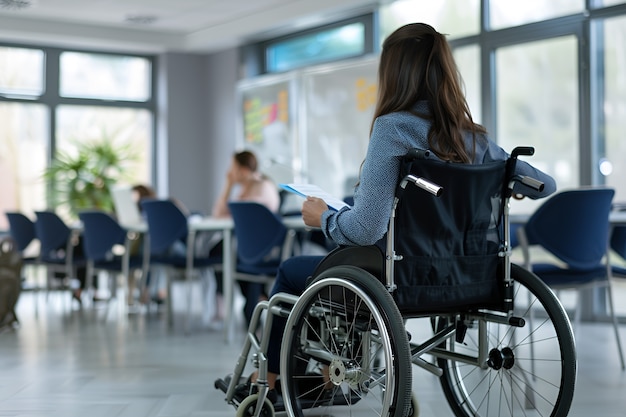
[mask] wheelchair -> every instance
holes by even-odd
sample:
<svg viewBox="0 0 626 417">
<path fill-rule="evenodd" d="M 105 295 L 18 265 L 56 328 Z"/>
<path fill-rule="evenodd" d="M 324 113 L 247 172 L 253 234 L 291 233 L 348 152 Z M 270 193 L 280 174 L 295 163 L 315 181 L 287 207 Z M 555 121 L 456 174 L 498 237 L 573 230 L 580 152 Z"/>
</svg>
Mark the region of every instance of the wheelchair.
<svg viewBox="0 0 626 417">
<path fill-rule="evenodd" d="M 534 274 L 510 262 L 509 205 L 515 183 L 539 189 L 544 185 L 531 178 L 512 175 L 518 155 L 533 155 L 533 148 L 517 147 L 507 161 L 475 165 L 440 162 L 426 151 L 413 150 L 405 156 L 384 247 L 338 247 L 322 260 L 300 297 L 278 293 L 257 306 L 240 356 L 229 380 L 218 379 L 214 385 L 226 393 L 226 401 L 236 407 L 236 416 L 271 416 L 284 410 L 289 416 L 352 415 L 367 416 L 416 417 L 419 413 L 418 404 L 412 392 L 413 369 L 423 370 L 438 376 L 446 400 L 455 416 L 546 416 L 559 417 L 568 415 L 574 393 L 577 363 L 573 334 L 566 312 L 552 291 Z M 279 399 L 274 405 L 267 397 L 267 336 L 274 316 L 287 319 L 281 347 Z M 259 369 L 255 389 L 238 398 L 235 389 L 249 360 Z M 414 341 L 405 328 L 407 319 L 425 319 L 433 333 L 426 340 Z M 260 339 L 254 333 L 263 311 L 267 314 Z"/>
</svg>

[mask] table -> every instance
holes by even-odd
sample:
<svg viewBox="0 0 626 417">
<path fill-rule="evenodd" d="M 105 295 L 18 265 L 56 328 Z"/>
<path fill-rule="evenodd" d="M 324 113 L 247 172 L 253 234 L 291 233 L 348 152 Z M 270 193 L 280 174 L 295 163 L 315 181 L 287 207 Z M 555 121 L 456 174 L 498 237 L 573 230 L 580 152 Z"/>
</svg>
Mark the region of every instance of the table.
<svg viewBox="0 0 626 417">
<path fill-rule="evenodd" d="M 609 221 L 611 225 L 611 226 L 615 227 L 616 226 L 626 226 L 626 211 L 612 211 L 609 215 Z"/>
<path fill-rule="evenodd" d="M 225 316 L 224 329 L 224 337 L 227 344 L 232 341 L 234 326 L 233 298 L 235 279 L 235 251 L 232 238 L 232 234 L 234 227 L 234 221 L 230 218 L 203 217 L 205 218 L 191 218 L 188 225 L 189 231 L 187 241 L 187 274 L 191 274 L 191 263 L 193 259 L 193 248 L 196 234 L 201 231 L 221 231 L 223 240 L 223 271 L 224 311 Z M 290 254 L 294 244 L 296 232 L 308 229 L 301 217 L 302 216 L 289 216 L 282 219 L 283 223 L 288 230 L 287 236 L 284 245 L 283 254 Z"/>
<path fill-rule="evenodd" d="M 609 222 L 612 227 L 619 226 L 626 226 L 626 211 L 620 211 L 612 210 L 609 215 Z M 524 225 L 528 220 L 532 214 L 511 214 L 509 217 L 510 224 Z"/>
<path fill-rule="evenodd" d="M 233 316 L 233 297 L 234 275 L 234 263 L 232 246 L 232 232 L 234 228 L 234 221 L 230 218 L 224 218 L 210 217 L 196 218 L 192 217 L 188 223 L 187 252 L 186 278 L 189 283 L 192 270 L 193 254 L 195 238 L 197 233 L 203 231 L 219 231 L 222 233 L 223 245 L 222 257 L 223 277 L 223 286 L 225 306 L 225 319 L 224 334 L 226 342 L 230 342 L 232 339 L 231 325 Z"/>
</svg>

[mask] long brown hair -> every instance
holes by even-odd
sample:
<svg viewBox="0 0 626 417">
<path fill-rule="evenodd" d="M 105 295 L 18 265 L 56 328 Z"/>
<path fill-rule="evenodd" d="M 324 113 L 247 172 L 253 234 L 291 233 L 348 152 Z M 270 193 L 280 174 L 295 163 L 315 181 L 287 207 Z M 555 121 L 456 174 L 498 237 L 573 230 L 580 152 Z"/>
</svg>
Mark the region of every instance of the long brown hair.
<svg viewBox="0 0 626 417">
<path fill-rule="evenodd" d="M 378 72 L 379 89 L 374 118 L 393 112 L 406 111 L 416 113 L 411 109 L 417 102 L 423 100 L 429 102 L 430 114 L 415 114 L 433 121 L 428 135 L 429 148 L 443 160 L 470 163 L 474 158 L 476 134 L 486 132 L 485 128 L 473 122 L 462 88 L 462 81 L 446 38 L 429 25 L 422 23 L 412 23 L 399 28 L 386 38 L 382 47 Z M 466 150 L 463 135 L 468 131 L 474 135 L 474 146 L 470 153 Z"/>
</svg>

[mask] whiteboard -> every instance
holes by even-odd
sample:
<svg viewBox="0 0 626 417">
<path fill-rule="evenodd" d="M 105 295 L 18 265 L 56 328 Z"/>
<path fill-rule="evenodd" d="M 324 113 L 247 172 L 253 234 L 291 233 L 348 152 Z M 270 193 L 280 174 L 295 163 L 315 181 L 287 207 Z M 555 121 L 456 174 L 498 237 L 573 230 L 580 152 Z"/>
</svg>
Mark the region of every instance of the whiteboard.
<svg viewBox="0 0 626 417">
<path fill-rule="evenodd" d="M 369 132 L 375 105 L 377 89 L 376 82 L 377 59 L 369 57 L 337 64 L 319 66 L 290 72 L 279 76 L 263 76 L 241 82 L 237 85 L 240 110 L 239 136 L 240 146 L 255 152 L 259 158 L 261 170 L 278 183 L 308 182 L 318 185 L 330 193 L 339 197 L 351 195 L 359 173 L 360 166 L 366 154 L 369 138 Z"/>
<path fill-rule="evenodd" d="M 351 195 L 359 174 L 359 170 L 367 150 L 370 128 L 375 107 L 377 88 L 376 82 L 377 60 L 369 59 L 344 64 L 317 68 L 302 74 L 304 116 L 299 127 L 302 131 L 305 153 L 303 168 L 308 180 L 330 193 L 340 197 Z"/>
</svg>

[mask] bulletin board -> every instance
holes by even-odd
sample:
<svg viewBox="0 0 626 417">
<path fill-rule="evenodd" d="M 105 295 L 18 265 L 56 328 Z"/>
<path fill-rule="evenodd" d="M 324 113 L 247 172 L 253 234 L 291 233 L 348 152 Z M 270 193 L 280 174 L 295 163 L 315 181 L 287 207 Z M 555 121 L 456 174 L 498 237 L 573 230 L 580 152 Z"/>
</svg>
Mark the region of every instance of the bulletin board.
<svg viewBox="0 0 626 417">
<path fill-rule="evenodd" d="M 294 182 L 295 173 L 294 160 L 299 160 L 296 147 L 295 94 L 294 73 L 282 76 L 261 77 L 243 82 L 238 85 L 238 100 L 240 108 L 239 139 L 238 148 L 250 150 L 255 153 L 259 161 L 261 171 L 272 178 L 276 182 Z"/>
</svg>

